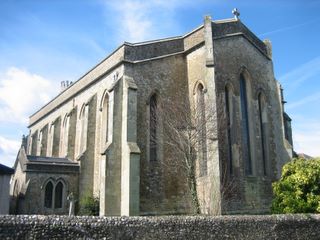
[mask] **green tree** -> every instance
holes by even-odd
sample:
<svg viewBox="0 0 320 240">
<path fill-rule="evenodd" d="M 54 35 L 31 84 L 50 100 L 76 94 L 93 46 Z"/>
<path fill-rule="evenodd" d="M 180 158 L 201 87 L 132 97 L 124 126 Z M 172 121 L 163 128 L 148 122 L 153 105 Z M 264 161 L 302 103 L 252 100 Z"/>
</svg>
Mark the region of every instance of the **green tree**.
<svg viewBox="0 0 320 240">
<path fill-rule="evenodd" d="M 99 215 L 99 198 L 97 197 L 95 197 L 89 194 L 86 194 L 80 201 L 80 209 L 79 213 L 80 215 L 97 216 Z"/>
<path fill-rule="evenodd" d="M 273 183 L 273 188 L 274 198 L 272 204 L 272 213 L 320 213 L 320 159 L 304 160 L 306 159 L 294 159 L 294 160 L 284 165 L 282 172 L 282 175 L 279 181 Z"/>
</svg>

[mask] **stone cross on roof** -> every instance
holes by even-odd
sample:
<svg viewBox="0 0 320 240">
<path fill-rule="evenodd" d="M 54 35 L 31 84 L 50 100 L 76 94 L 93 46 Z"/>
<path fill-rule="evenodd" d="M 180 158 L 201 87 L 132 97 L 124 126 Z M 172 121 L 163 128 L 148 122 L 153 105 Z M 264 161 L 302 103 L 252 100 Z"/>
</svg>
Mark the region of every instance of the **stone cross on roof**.
<svg viewBox="0 0 320 240">
<path fill-rule="evenodd" d="M 232 14 L 233 14 L 235 19 L 238 20 L 240 15 L 240 13 L 237 8 L 235 8 L 232 10 Z"/>
</svg>

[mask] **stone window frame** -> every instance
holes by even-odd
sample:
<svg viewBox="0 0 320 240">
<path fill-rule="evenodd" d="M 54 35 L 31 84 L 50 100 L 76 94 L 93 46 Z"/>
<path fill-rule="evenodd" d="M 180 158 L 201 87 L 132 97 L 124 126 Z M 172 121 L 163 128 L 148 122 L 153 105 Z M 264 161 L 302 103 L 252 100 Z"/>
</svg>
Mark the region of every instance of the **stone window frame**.
<svg viewBox="0 0 320 240">
<path fill-rule="evenodd" d="M 57 179 L 51 177 L 47 179 L 44 182 L 41 187 L 42 191 L 42 203 L 44 208 L 53 211 L 58 210 L 64 208 L 66 199 L 68 186 L 66 181 L 61 177 Z M 56 207 L 56 188 L 59 183 L 63 184 L 62 185 L 61 203 L 61 207 Z M 53 184 L 52 185 L 51 200 L 51 207 L 47 207 L 45 202 L 46 200 L 46 188 L 49 183 Z"/>
<path fill-rule="evenodd" d="M 149 151 L 149 161 L 151 162 L 155 162 L 159 160 L 158 158 L 159 138 L 158 128 L 159 124 L 159 113 L 158 109 L 159 105 L 159 99 L 158 94 L 155 93 L 150 96 L 148 105 L 149 107 L 149 127 L 148 125 L 149 131 L 149 147 L 148 145 Z"/>
<path fill-rule="evenodd" d="M 83 103 L 79 113 L 79 119 L 78 117 L 79 123 L 79 131 L 78 146 L 78 159 L 84 154 L 87 149 L 87 140 L 88 130 L 89 114 L 88 116 L 89 110 L 89 101 L 85 102 L 87 103 Z"/>
<path fill-rule="evenodd" d="M 43 138 L 43 134 L 42 129 L 40 129 L 38 135 L 37 141 L 38 141 L 36 153 L 37 156 L 40 156 L 41 152 L 42 144 L 41 145 Z"/>
<path fill-rule="evenodd" d="M 255 162 L 256 157 L 255 148 L 252 146 L 256 146 L 255 141 L 255 131 L 254 126 L 255 120 L 253 112 L 254 111 L 253 102 L 253 92 L 252 88 L 253 80 L 252 76 L 246 67 L 242 66 L 238 74 L 239 96 L 239 107 L 240 125 L 242 130 L 241 133 L 242 159 L 244 167 L 244 172 L 246 176 L 255 176 L 256 172 L 256 160 Z M 248 139 L 246 144 L 244 144 L 243 139 L 244 135 L 243 134 L 243 122 L 241 95 L 241 87 L 240 82 L 242 76 L 246 86 L 246 93 L 247 115 L 247 133 Z M 248 148 L 248 153 L 249 159 L 244 159 L 243 150 L 244 146 Z M 250 161 L 251 166 L 251 170 L 246 168 Z"/>
<path fill-rule="evenodd" d="M 61 139 L 60 141 L 61 135 L 61 116 L 58 116 L 56 119 L 51 122 L 49 130 L 50 136 L 48 144 L 50 143 L 50 150 L 48 147 L 48 156 L 54 157 L 58 157 L 60 153 L 61 145 Z M 51 141 L 53 142 L 50 142 Z"/>
<path fill-rule="evenodd" d="M 69 136 L 70 124 L 70 113 L 66 113 L 64 116 L 63 121 L 61 125 L 60 145 L 60 156 L 63 157 L 67 157 L 68 153 Z"/>
<path fill-rule="evenodd" d="M 47 155 L 48 139 L 48 124 L 46 124 L 40 129 L 39 134 L 39 142 L 38 151 L 37 155 L 41 156 L 45 156 Z"/>
<path fill-rule="evenodd" d="M 32 133 L 32 135 L 30 132 L 30 137 L 29 152 L 30 155 L 36 156 L 37 152 L 38 140 L 38 130 L 37 130 Z"/>
<path fill-rule="evenodd" d="M 53 145 L 54 137 L 55 125 L 55 121 L 54 121 L 52 122 L 51 122 L 48 128 L 48 135 L 47 152 L 47 156 L 52 156 Z"/>
<path fill-rule="evenodd" d="M 225 109 L 225 117 L 227 125 L 226 132 L 227 146 L 228 150 L 227 153 L 228 173 L 231 175 L 235 174 L 234 173 L 235 159 L 234 159 L 233 144 L 235 141 L 233 135 L 234 137 L 234 124 L 235 126 L 234 117 L 235 112 L 234 105 L 234 96 L 235 98 L 234 91 L 235 93 L 232 83 L 228 82 L 225 84 L 224 91 L 224 96 L 225 106 L 224 111 Z"/>
<path fill-rule="evenodd" d="M 198 156 L 200 155 L 200 158 L 198 157 L 198 164 L 197 162 L 198 172 L 197 170 L 199 177 L 201 177 L 206 176 L 208 172 L 208 158 L 207 153 L 208 155 L 207 146 L 206 124 L 206 107 L 207 103 L 206 96 L 207 89 L 205 84 L 203 83 L 205 82 L 198 80 L 195 84 L 193 89 L 195 112 L 196 110 L 196 120 L 198 119 L 199 109 L 200 107 L 201 109 L 200 116 L 202 123 L 199 124 L 201 127 L 202 136 L 198 138 L 200 143 L 201 141 L 201 145 L 199 142 L 198 147 Z M 199 106 L 199 101 L 202 99 L 199 99 L 199 94 L 200 90 L 203 98 L 202 101 L 203 101 L 202 106 Z"/>
<path fill-rule="evenodd" d="M 45 209 L 46 208 L 51 208 L 49 209 L 53 208 L 54 196 L 53 198 L 54 190 L 54 182 L 50 180 L 45 184 L 44 189 L 44 201 L 43 201 Z M 49 187 L 50 185 L 50 189 L 46 189 Z M 48 203 L 47 201 L 48 199 Z"/>
<path fill-rule="evenodd" d="M 264 90 L 265 89 L 260 88 L 257 92 L 258 112 L 259 126 L 261 153 L 262 168 L 262 172 L 264 176 L 268 176 L 270 173 L 269 167 L 270 163 L 269 154 L 269 142 L 268 133 L 269 129 L 268 108 L 268 102 L 267 100 L 268 98 Z"/>
<path fill-rule="evenodd" d="M 100 105 L 99 109 L 100 113 L 100 122 L 101 132 L 100 138 L 101 146 L 101 153 L 103 153 L 105 152 L 108 145 L 111 140 L 110 139 L 110 127 L 111 129 L 110 118 L 111 115 L 110 110 L 110 97 L 108 89 L 105 89 L 103 93 L 100 101 Z"/>
<path fill-rule="evenodd" d="M 162 149 L 163 145 L 161 136 L 163 131 L 162 126 L 162 121 L 161 114 L 158 115 L 157 123 L 156 136 L 156 160 L 151 160 L 150 155 L 150 147 L 151 143 L 150 142 L 151 138 L 150 127 L 150 118 L 151 120 L 150 111 L 150 102 L 153 96 L 156 96 L 157 102 L 157 107 L 158 109 L 162 107 L 161 92 L 157 89 L 153 89 L 155 90 L 152 90 L 147 99 L 146 104 L 146 120 L 147 136 L 146 155 L 147 162 L 155 164 L 157 164 L 162 161 L 163 155 Z"/>
</svg>

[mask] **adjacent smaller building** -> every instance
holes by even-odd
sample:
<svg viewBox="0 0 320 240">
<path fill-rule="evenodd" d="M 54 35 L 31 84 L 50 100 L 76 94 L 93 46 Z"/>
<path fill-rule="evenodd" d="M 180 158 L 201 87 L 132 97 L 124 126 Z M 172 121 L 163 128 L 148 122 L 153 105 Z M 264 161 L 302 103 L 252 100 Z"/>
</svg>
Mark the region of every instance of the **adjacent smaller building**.
<svg viewBox="0 0 320 240">
<path fill-rule="evenodd" d="M 50 157 L 37 156 L 27 155 L 25 151 L 25 146 L 22 145 L 19 151 L 16 163 L 14 164 L 15 173 L 11 181 L 11 206 L 10 214 L 68 214 L 68 205 L 67 197 L 69 193 L 78 194 L 78 185 L 79 163 L 70 161 L 66 158 Z"/>
<path fill-rule="evenodd" d="M 2 164 L 0 164 L 0 214 L 9 214 L 9 210 L 10 196 L 9 197 L 10 181 L 11 176 L 14 172 L 14 169 L 13 169 Z"/>
</svg>

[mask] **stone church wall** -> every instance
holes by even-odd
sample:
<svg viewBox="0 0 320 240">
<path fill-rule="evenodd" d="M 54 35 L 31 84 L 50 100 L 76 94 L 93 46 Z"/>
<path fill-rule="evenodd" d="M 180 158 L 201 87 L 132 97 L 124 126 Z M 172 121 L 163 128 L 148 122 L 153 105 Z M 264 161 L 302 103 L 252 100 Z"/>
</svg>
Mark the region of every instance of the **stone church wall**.
<svg viewBox="0 0 320 240">
<path fill-rule="evenodd" d="M 187 92 L 186 85 L 187 80 L 185 60 L 183 55 L 175 55 L 142 63 L 138 63 L 133 66 L 126 66 L 125 74 L 133 78 L 138 87 L 137 94 L 138 103 L 137 114 L 137 138 L 141 153 L 140 167 L 141 171 L 140 178 L 140 205 L 141 214 L 159 214 L 182 213 L 190 211 L 190 203 L 187 196 L 186 184 L 181 177 L 180 179 L 178 174 L 165 168 L 164 159 L 170 161 L 170 153 L 168 149 L 164 149 L 160 144 L 157 161 L 150 161 L 149 156 L 149 107 L 150 109 L 149 100 L 152 95 L 156 93 L 158 104 L 165 109 L 167 100 L 180 102 L 178 98 Z"/>
<path fill-rule="evenodd" d="M 86 88 L 85 91 L 78 92 L 73 92 L 74 96 L 70 99 L 65 99 L 66 101 L 58 108 L 54 111 L 46 115 L 41 119 L 30 126 L 30 136 L 35 132 L 47 125 L 49 125 L 57 119 L 61 118 L 60 135 L 63 133 L 63 122 L 66 116 L 73 111 L 76 113 L 76 118 L 74 122 L 75 126 L 70 127 L 69 132 L 69 140 L 74 138 L 74 145 L 68 152 L 68 158 L 75 161 L 79 161 L 81 166 L 81 172 L 79 178 L 80 183 L 79 188 L 79 199 L 87 195 L 94 194 L 98 196 L 100 189 L 100 162 L 103 157 L 101 154 L 102 150 L 101 139 L 101 115 L 100 106 L 104 96 L 105 92 L 112 88 L 114 84 L 117 80 L 115 76 L 120 77 L 122 73 L 122 67 L 119 67 L 107 75 L 102 77 Z M 82 107 L 88 104 L 90 115 L 88 121 L 87 146 L 84 152 L 80 152 L 80 138 L 81 130 L 80 115 Z M 67 157 L 61 151 L 61 141 L 60 139 L 59 148 L 59 157 Z M 64 94 L 70 94 L 68 88 Z M 82 79 L 75 84 L 82 84 Z M 74 155 L 69 155 L 71 151 Z M 42 114 L 41 111 L 36 114 Z M 79 85 L 78 88 L 82 88 Z"/>
<path fill-rule="evenodd" d="M 218 100 L 221 104 L 221 108 L 225 108 L 225 87 L 227 83 L 232 87 L 233 95 L 234 124 L 233 128 L 234 142 L 232 148 L 235 166 L 233 180 L 236 189 L 240 189 L 237 199 L 229 200 L 225 199 L 227 212 L 233 209 L 248 211 L 256 211 L 253 209 L 259 209 L 268 211 L 272 195 L 271 182 L 275 180 L 279 173 L 284 162 L 288 161 L 289 157 L 285 151 L 281 127 L 281 115 L 282 113 L 279 102 L 277 83 L 274 78 L 273 67 L 272 61 L 258 49 L 242 36 L 237 37 L 218 39 L 214 41 L 214 51 L 216 58 L 216 80 Z M 245 168 L 241 150 L 242 141 L 241 136 L 241 118 L 239 81 L 241 72 L 249 82 L 247 89 L 250 93 L 248 97 L 251 155 L 253 169 L 253 173 L 249 176 L 244 173 Z M 268 135 L 269 147 L 266 161 L 267 173 L 264 177 L 263 166 L 259 114 L 258 95 L 260 91 L 266 95 L 267 109 Z M 221 143 L 220 145 L 221 159 L 227 159 L 226 126 L 221 123 L 220 136 Z M 221 114 L 219 122 L 225 121 L 225 115 Z"/>
</svg>

